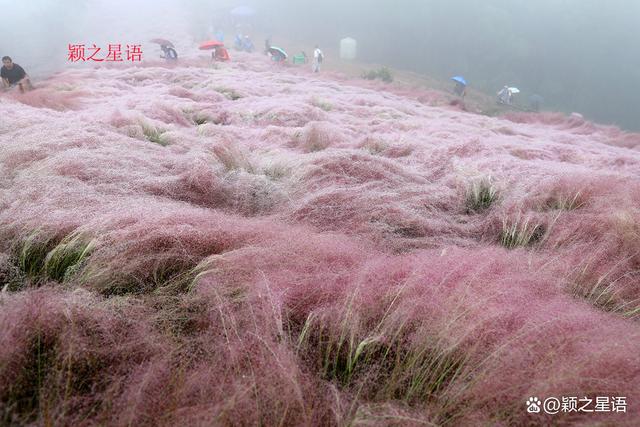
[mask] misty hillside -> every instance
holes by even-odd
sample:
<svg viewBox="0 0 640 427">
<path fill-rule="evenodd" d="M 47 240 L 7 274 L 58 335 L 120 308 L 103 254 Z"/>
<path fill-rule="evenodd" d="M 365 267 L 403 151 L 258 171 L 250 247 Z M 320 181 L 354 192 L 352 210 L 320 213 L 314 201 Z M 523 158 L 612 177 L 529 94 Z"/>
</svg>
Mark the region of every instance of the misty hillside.
<svg viewBox="0 0 640 427">
<path fill-rule="evenodd" d="M 212 65 L 206 55 L 190 57 L 173 67 L 149 60 L 140 66 L 97 67 L 64 71 L 38 84 L 33 92 L 0 96 L 0 395 L 3 425 L 501 425 L 639 424 L 640 374 L 639 283 L 640 249 L 640 136 L 560 114 L 513 114 L 499 119 L 470 113 L 448 104 L 448 94 L 397 84 L 393 85 L 274 64 L 263 55 L 234 53 L 232 63 Z M 624 396 L 630 404 L 622 413 L 527 414 L 525 403 L 529 396 Z"/>
<path fill-rule="evenodd" d="M 318 43 L 326 49 L 336 49 L 340 39 L 349 36 L 358 40 L 359 59 L 445 79 L 455 75 L 465 75 L 472 87 L 492 95 L 504 85 L 513 85 L 523 90 L 523 100 L 534 94 L 541 96 L 547 109 L 579 113 L 596 122 L 616 125 L 632 131 L 640 131 L 638 112 L 640 105 L 640 46 L 639 42 L 640 2 L 633 0 L 484 0 L 402 0 L 398 1 L 336 0 L 249 0 L 249 4 L 258 11 L 252 22 L 252 35 L 271 35 L 280 39 L 302 41 L 310 47 Z M 30 0 L 24 3 L 2 0 L 4 22 L 0 29 L 0 51 L 13 56 L 33 74 L 48 76 L 52 70 L 67 69 L 66 56 L 67 43 L 86 43 L 145 42 L 150 34 L 160 34 L 177 42 L 190 38 L 200 41 L 212 36 L 212 26 L 225 27 L 228 40 L 234 37 L 234 24 L 228 17 L 229 10 L 243 2 L 231 0 Z"/>
</svg>

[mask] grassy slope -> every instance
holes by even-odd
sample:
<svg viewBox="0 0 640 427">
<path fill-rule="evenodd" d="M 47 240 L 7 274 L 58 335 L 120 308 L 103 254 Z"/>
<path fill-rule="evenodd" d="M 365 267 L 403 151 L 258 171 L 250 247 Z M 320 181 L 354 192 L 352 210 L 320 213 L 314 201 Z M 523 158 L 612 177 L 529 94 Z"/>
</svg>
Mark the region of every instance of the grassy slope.
<svg viewBox="0 0 640 427">
<path fill-rule="evenodd" d="M 279 68 L 260 55 L 236 54 L 233 62 L 212 68 L 205 59 L 190 60 L 175 68 L 150 63 L 143 67 L 72 71 L 60 74 L 26 96 L 14 94 L 0 100 L 1 187 L 0 406 L 4 423 L 177 425 L 245 424 L 256 425 L 456 425 L 525 424 L 532 421 L 523 404 L 529 396 L 621 395 L 629 398 L 629 414 L 557 415 L 556 425 L 603 421 L 634 426 L 640 416 L 632 403 L 640 397 L 638 306 L 640 136 L 558 115 L 515 115 L 508 120 L 466 113 L 448 105 L 446 94 L 400 84 L 370 83 L 329 72 L 315 77 L 307 69 Z"/>
</svg>

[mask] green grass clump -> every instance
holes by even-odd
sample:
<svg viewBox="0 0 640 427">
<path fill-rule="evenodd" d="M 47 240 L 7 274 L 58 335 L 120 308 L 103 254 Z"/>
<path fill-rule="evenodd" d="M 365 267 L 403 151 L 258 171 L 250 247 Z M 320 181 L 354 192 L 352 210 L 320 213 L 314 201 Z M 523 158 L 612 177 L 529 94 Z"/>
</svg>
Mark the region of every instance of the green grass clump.
<svg viewBox="0 0 640 427">
<path fill-rule="evenodd" d="M 149 125 L 143 123 L 142 127 L 143 133 L 147 139 L 151 142 L 158 144 L 162 146 L 166 146 L 169 144 L 163 136 L 165 131 Z"/>
<path fill-rule="evenodd" d="M 313 367 L 324 379 L 335 382 L 345 389 L 356 391 L 360 398 L 376 401 L 396 400 L 410 406 L 430 401 L 439 403 L 442 408 L 446 408 L 453 389 L 449 387 L 455 382 L 463 383 L 470 378 L 474 367 L 468 362 L 471 353 L 462 349 L 461 345 L 452 342 L 443 334 L 429 333 L 411 322 L 395 309 L 398 296 L 393 297 L 382 318 L 372 323 L 363 319 L 356 304 L 355 292 L 347 300 L 343 311 L 338 314 L 310 314 L 298 332 L 293 338 L 297 344 L 297 353 Z"/>
<path fill-rule="evenodd" d="M 321 109 L 327 112 L 331 111 L 333 107 L 332 104 L 327 101 L 321 99 L 315 96 L 312 100 L 312 105 Z"/>
<path fill-rule="evenodd" d="M 515 220 L 511 221 L 504 219 L 500 238 L 500 242 L 505 248 L 512 249 L 519 247 L 526 247 L 542 240 L 546 232 L 544 225 L 533 221 L 528 217 L 523 218 L 519 215 Z"/>
<path fill-rule="evenodd" d="M 31 279 L 36 279 L 40 277 L 44 268 L 46 258 L 50 250 L 54 247 L 56 243 L 54 238 L 47 236 L 39 230 L 35 230 L 16 248 L 16 262 L 21 272 Z"/>
<path fill-rule="evenodd" d="M 33 232 L 14 249 L 13 263 L 24 277 L 29 281 L 36 284 L 49 280 L 61 282 L 78 270 L 83 261 L 89 256 L 94 247 L 93 240 L 84 235 L 74 233 L 61 241 L 55 237 L 49 236 L 38 230 Z"/>
<path fill-rule="evenodd" d="M 361 146 L 362 149 L 373 155 L 377 155 L 383 152 L 389 148 L 388 144 L 383 141 L 369 137 L 368 136 Z"/>
<path fill-rule="evenodd" d="M 620 315 L 624 317 L 633 319 L 640 318 L 640 298 L 633 298 L 623 295 L 625 287 L 622 281 L 632 279 L 637 276 L 638 272 L 630 272 L 614 275 L 613 271 L 618 267 L 616 266 L 610 271 L 601 275 L 594 275 L 589 266 L 589 261 L 568 280 L 570 293 L 575 297 L 585 300 L 592 305 L 604 311 Z"/>
<path fill-rule="evenodd" d="M 80 234 L 76 234 L 69 237 L 64 240 L 51 251 L 47 255 L 44 262 L 44 275 L 48 278 L 60 282 L 64 280 L 70 275 L 77 271 L 82 262 L 90 255 L 94 247 L 94 241 L 85 236 Z"/>
<path fill-rule="evenodd" d="M 195 115 L 193 118 L 193 122 L 194 122 L 196 126 L 202 125 L 207 123 L 210 121 L 209 118 L 206 117 L 201 115 Z"/>
<path fill-rule="evenodd" d="M 239 99 L 243 96 L 239 94 L 235 89 L 222 87 L 218 87 L 214 89 L 214 90 L 222 94 L 229 99 L 234 101 Z"/>
<path fill-rule="evenodd" d="M 493 184 L 490 179 L 482 179 L 471 184 L 467 190 L 466 195 L 466 209 L 468 213 L 477 213 L 482 212 L 490 208 L 499 198 L 499 191 Z"/>
</svg>

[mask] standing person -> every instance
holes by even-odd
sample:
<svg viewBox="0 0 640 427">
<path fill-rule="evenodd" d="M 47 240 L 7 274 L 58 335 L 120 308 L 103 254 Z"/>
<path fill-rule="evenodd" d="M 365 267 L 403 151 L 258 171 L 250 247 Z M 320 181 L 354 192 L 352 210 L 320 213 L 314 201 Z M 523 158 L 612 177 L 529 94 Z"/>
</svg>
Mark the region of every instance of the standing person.
<svg viewBox="0 0 640 427">
<path fill-rule="evenodd" d="M 3 56 L 2 61 L 3 65 L 0 71 L 0 74 L 4 88 L 7 89 L 17 85 L 22 93 L 26 90 L 31 90 L 32 86 L 29 77 L 21 66 L 13 62 L 9 56 Z"/>
<path fill-rule="evenodd" d="M 265 39 L 265 49 L 264 53 L 265 55 L 269 55 L 270 50 L 271 46 L 271 36 L 270 36 Z"/>
<path fill-rule="evenodd" d="M 235 37 L 234 44 L 234 48 L 237 50 L 243 50 L 244 45 L 243 42 L 243 38 L 241 34 L 239 33 L 237 33 Z"/>
<path fill-rule="evenodd" d="M 319 47 L 318 45 L 315 46 L 314 55 L 314 60 L 312 66 L 313 72 L 317 73 L 318 72 L 320 71 L 320 67 L 323 61 L 324 57 L 323 53 Z"/>
<path fill-rule="evenodd" d="M 498 103 L 508 105 L 510 105 L 512 100 L 512 94 L 508 86 L 504 86 L 497 94 L 498 98 Z"/>
<path fill-rule="evenodd" d="M 247 52 L 252 53 L 254 48 L 254 45 L 249 35 L 245 35 L 243 39 L 243 50 Z"/>
</svg>

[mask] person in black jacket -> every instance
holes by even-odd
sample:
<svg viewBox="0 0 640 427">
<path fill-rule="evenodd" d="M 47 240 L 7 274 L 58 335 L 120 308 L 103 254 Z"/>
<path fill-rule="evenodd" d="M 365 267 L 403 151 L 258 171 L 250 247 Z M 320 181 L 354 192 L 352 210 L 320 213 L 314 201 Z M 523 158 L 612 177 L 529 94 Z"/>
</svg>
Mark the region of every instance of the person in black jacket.
<svg viewBox="0 0 640 427">
<path fill-rule="evenodd" d="M 18 86 L 21 92 L 32 89 L 32 85 L 28 76 L 24 69 L 19 65 L 13 62 L 9 56 L 3 56 L 2 61 L 3 65 L 0 71 L 0 75 L 4 88 L 8 89 L 15 86 Z"/>
<path fill-rule="evenodd" d="M 163 53 L 164 54 L 160 57 L 169 61 L 175 61 L 179 58 L 177 52 L 174 47 L 165 45 L 161 45 L 161 49 Z"/>
</svg>

